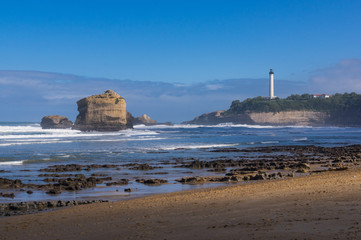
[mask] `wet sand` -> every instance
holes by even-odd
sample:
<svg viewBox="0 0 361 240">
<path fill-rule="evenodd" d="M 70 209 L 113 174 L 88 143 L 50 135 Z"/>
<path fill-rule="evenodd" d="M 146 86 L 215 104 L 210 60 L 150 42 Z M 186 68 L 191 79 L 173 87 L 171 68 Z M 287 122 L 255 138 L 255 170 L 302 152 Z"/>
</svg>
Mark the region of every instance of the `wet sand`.
<svg viewBox="0 0 361 240">
<path fill-rule="evenodd" d="M 188 191 L 157 195 L 124 201 L 103 203 L 65 208 L 54 211 L 28 215 L 7 217 L 0 218 L 0 239 L 361 239 L 361 167 L 343 171 L 333 171 L 302 177 L 281 180 L 261 181 L 248 184 L 241 184 L 224 187 Z"/>
</svg>

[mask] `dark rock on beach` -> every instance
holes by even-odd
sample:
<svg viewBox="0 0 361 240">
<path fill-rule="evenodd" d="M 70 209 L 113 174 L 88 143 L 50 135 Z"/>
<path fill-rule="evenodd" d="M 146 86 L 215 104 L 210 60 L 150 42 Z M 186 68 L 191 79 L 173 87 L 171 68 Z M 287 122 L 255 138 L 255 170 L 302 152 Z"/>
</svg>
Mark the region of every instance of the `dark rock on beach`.
<svg viewBox="0 0 361 240">
<path fill-rule="evenodd" d="M 126 185 L 130 182 L 129 181 L 128 179 L 121 179 L 115 182 L 110 182 L 106 183 L 106 186 L 110 186 L 121 185 Z"/>
<path fill-rule="evenodd" d="M 108 164 L 104 164 L 102 165 L 98 164 L 84 165 L 72 164 L 69 164 L 65 165 L 54 165 L 44 169 L 40 169 L 39 171 L 48 172 L 68 172 L 85 171 L 89 171 L 93 169 L 104 168 L 118 168 L 119 166 L 120 165 Z M 68 174 L 69 175 L 60 174 L 62 175 L 56 174 L 42 174 L 38 176 L 51 176 L 55 177 L 68 176 L 72 176 Z"/>
<path fill-rule="evenodd" d="M 19 189 L 24 187 L 25 186 L 22 182 L 22 181 L 18 179 L 14 180 L 4 178 L 0 178 L 0 189 Z"/>
<path fill-rule="evenodd" d="M 7 203 L 1 203 L 0 206 L 0 216 L 6 216 L 21 215 L 35 213 L 46 210 L 62 207 L 67 207 L 79 205 L 98 203 L 105 202 L 109 202 L 106 200 L 80 200 L 64 201 L 58 200 L 60 201 L 37 201 L 29 202 Z"/>
<path fill-rule="evenodd" d="M 136 182 L 137 182 L 150 185 L 158 185 L 168 183 L 168 181 L 164 179 L 137 179 Z"/>
<path fill-rule="evenodd" d="M 148 165 L 150 164 L 144 163 L 146 164 L 139 164 L 133 165 L 135 166 L 128 169 L 133 170 L 140 170 L 144 171 L 148 170 L 152 170 L 156 168 L 162 168 L 160 167 L 155 167 Z"/>
<path fill-rule="evenodd" d="M 0 197 L 7 198 L 14 198 L 15 196 L 15 194 L 13 193 L 4 193 L 0 192 Z"/>
<path fill-rule="evenodd" d="M 38 170 L 40 171 L 49 172 L 69 172 L 80 171 L 82 170 L 82 166 L 77 164 L 69 164 L 67 165 L 57 165 L 51 166 L 47 168 L 43 169 Z"/>
</svg>

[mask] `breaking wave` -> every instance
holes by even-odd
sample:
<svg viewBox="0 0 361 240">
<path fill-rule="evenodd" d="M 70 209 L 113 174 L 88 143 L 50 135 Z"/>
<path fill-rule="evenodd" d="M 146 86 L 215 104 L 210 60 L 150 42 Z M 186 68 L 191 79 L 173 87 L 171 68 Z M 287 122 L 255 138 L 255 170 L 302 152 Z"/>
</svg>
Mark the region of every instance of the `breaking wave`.
<svg viewBox="0 0 361 240">
<path fill-rule="evenodd" d="M 251 128 L 260 129 L 267 129 L 276 128 L 274 129 L 283 128 L 313 128 L 309 126 L 281 126 L 261 125 L 254 125 L 244 124 L 224 123 L 219 123 L 221 124 L 213 125 L 208 125 L 188 124 L 184 124 L 164 125 L 155 125 L 151 126 L 141 125 L 135 125 L 134 128 L 137 129 L 162 129 L 183 128 L 187 128 L 191 129 L 200 128 L 248 128 L 253 129 Z"/>
</svg>

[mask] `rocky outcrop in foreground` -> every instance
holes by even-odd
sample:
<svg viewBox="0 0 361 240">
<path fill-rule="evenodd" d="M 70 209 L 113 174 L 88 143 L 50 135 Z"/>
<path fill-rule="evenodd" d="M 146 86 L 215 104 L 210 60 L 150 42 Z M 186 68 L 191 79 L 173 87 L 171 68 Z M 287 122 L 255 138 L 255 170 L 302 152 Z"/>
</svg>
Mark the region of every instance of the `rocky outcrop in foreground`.
<svg viewBox="0 0 361 240">
<path fill-rule="evenodd" d="M 49 115 L 51 116 L 46 116 L 42 118 L 41 125 L 42 129 L 61 129 L 72 128 L 73 126 L 73 122 L 68 119 L 67 117 L 56 115 Z"/>
<path fill-rule="evenodd" d="M 132 123 L 130 123 L 126 120 L 132 115 L 127 114 L 126 107 L 126 103 L 125 99 L 113 91 L 111 90 L 107 90 L 102 94 L 90 96 L 82 99 L 77 102 L 79 114 L 77 117 L 74 127 L 74 129 L 85 131 L 117 131 L 132 127 Z"/>
</svg>

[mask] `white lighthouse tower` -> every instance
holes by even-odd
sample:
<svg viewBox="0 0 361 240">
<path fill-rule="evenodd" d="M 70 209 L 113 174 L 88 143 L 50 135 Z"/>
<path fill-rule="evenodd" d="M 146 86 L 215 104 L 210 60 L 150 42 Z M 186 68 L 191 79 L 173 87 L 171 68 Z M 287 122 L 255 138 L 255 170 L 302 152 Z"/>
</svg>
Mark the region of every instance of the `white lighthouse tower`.
<svg viewBox="0 0 361 240">
<path fill-rule="evenodd" d="M 272 69 L 270 69 L 269 76 L 269 82 L 270 80 L 269 85 L 270 83 L 269 88 L 269 97 L 271 101 L 273 99 L 277 97 L 274 96 L 274 73 Z"/>
</svg>

